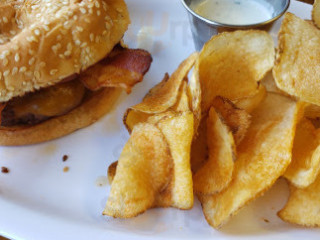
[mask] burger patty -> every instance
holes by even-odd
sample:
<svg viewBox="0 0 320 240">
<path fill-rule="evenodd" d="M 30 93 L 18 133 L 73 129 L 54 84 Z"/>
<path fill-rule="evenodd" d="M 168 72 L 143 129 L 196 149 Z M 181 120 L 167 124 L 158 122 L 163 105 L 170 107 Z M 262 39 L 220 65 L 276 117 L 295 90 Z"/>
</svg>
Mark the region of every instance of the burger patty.
<svg viewBox="0 0 320 240">
<path fill-rule="evenodd" d="M 84 98 L 87 91 L 82 83 L 76 79 L 68 82 L 64 82 L 42 90 L 32 93 L 30 93 L 22 97 L 15 98 L 8 102 L 1 113 L 1 126 L 6 127 L 10 127 L 18 125 L 34 125 L 53 117 L 63 115 L 80 105 Z"/>
</svg>

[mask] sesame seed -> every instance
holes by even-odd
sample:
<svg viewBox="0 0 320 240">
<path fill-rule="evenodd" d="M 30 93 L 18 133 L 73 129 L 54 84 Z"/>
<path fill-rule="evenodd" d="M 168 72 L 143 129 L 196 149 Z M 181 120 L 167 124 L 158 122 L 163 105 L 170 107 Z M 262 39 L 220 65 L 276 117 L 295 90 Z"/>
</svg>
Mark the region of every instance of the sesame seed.
<svg viewBox="0 0 320 240">
<path fill-rule="evenodd" d="M 39 29 L 35 29 L 34 31 L 35 35 L 39 36 L 40 34 L 40 30 Z"/>
<path fill-rule="evenodd" d="M 46 63 L 44 62 L 40 62 L 39 66 L 41 67 L 41 68 L 46 66 Z"/>
<path fill-rule="evenodd" d="M 64 52 L 64 55 L 67 57 L 71 55 L 71 51 L 67 50 L 69 51 Z"/>
<path fill-rule="evenodd" d="M 19 62 L 20 58 L 20 57 L 19 53 L 16 53 L 15 57 L 15 61 L 18 62 Z"/>
<path fill-rule="evenodd" d="M 8 60 L 9 59 L 5 58 L 3 60 L 3 65 L 6 66 L 8 65 Z"/>
<path fill-rule="evenodd" d="M 79 32 L 83 32 L 83 28 L 79 26 L 76 26 L 76 28 Z"/>
<path fill-rule="evenodd" d="M 28 42 L 38 42 L 38 40 L 33 36 L 28 36 L 27 39 Z"/>
<path fill-rule="evenodd" d="M 29 65 L 33 65 L 35 61 L 35 58 L 33 57 L 29 60 L 28 64 L 29 62 Z"/>
<path fill-rule="evenodd" d="M 4 23 L 8 23 L 8 21 L 7 17 L 4 17 L 2 18 Z"/>
<path fill-rule="evenodd" d="M 101 15 L 101 11 L 99 9 L 97 12 L 97 16 L 100 16 Z"/>
<path fill-rule="evenodd" d="M 57 51 L 58 49 L 56 45 L 53 45 L 51 48 L 54 53 L 57 54 Z"/>
<path fill-rule="evenodd" d="M 97 0 L 95 3 L 96 8 L 100 8 L 100 4 Z"/>
<path fill-rule="evenodd" d="M 10 70 L 6 70 L 3 74 L 4 77 L 6 77 L 10 74 Z"/>
<path fill-rule="evenodd" d="M 87 12 L 85 8 L 80 8 L 81 13 L 86 14 Z"/>
<path fill-rule="evenodd" d="M 59 71 L 57 69 L 54 69 L 50 70 L 50 75 L 54 75 Z"/>
<path fill-rule="evenodd" d="M 79 46 L 81 43 L 81 41 L 77 39 L 75 42 L 75 44 Z"/>
<path fill-rule="evenodd" d="M 43 25 L 43 26 L 45 30 L 46 31 L 50 31 L 50 30 L 49 26 L 45 25 Z"/>
<path fill-rule="evenodd" d="M 16 68 L 15 66 L 12 70 L 12 75 L 13 75 L 17 74 L 18 70 L 17 66 Z"/>
<path fill-rule="evenodd" d="M 12 35 L 16 35 L 16 31 L 12 30 L 10 30 L 10 34 Z"/>
<path fill-rule="evenodd" d="M 28 69 L 24 66 L 20 68 L 19 71 L 20 72 L 22 73 L 26 71 Z"/>
<path fill-rule="evenodd" d="M 111 26 L 108 21 L 107 23 L 106 21 L 105 26 L 107 30 L 110 30 L 111 28 Z"/>
<path fill-rule="evenodd" d="M 94 34 L 92 33 L 91 32 L 90 37 L 91 42 L 95 41 L 94 40 Z"/>
<path fill-rule="evenodd" d="M 34 76 L 37 78 L 35 79 L 40 79 L 40 72 L 38 71 L 34 71 Z"/>
</svg>

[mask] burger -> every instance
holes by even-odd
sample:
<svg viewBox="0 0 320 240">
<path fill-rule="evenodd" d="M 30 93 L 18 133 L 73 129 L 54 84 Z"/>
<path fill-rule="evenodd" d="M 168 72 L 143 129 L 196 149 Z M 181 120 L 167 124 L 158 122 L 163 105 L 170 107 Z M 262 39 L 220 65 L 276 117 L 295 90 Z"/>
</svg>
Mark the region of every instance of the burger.
<svg viewBox="0 0 320 240">
<path fill-rule="evenodd" d="M 124 0 L 5 0 L 0 2 L 0 109 L 1 113 L 0 124 L 0 145 L 25 145 L 38 143 L 58 138 L 90 125 L 109 112 L 123 88 L 129 94 L 133 86 L 142 80 L 152 61 L 152 57 L 148 52 L 138 49 L 128 49 L 121 40 L 130 23 L 129 13 Z"/>
</svg>

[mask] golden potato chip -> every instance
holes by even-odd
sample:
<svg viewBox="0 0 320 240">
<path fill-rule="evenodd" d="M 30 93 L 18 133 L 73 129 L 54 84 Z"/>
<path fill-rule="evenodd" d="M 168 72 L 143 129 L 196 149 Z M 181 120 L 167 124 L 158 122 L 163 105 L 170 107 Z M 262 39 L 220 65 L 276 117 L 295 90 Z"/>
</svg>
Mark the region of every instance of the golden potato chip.
<svg viewBox="0 0 320 240">
<path fill-rule="evenodd" d="M 184 87 L 181 87 L 188 74 L 190 70 L 193 66 L 198 54 L 194 52 L 190 57 L 180 64 L 179 68 L 173 73 L 171 77 L 167 74 L 166 74 L 163 80 L 149 91 L 149 92 L 145 97 L 142 102 L 128 109 L 124 115 L 123 121 L 125 125 L 129 132 L 131 132 L 134 126 L 139 123 L 146 122 L 147 119 L 154 114 L 162 113 L 173 107 L 179 101 L 179 97 L 182 96 L 181 92 Z"/>
<path fill-rule="evenodd" d="M 320 1 L 318 0 L 314 0 L 314 3 L 312 13 L 312 19 L 315 25 L 319 28 L 320 28 Z"/>
<path fill-rule="evenodd" d="M 231 216 L 235 214 L 246 204 L 259 196 L 272 186 L 279 177 L 283 175 L 291 160 L 291 154 L 297 119 L 300 113 L 300 105 L 294 101 L 286 97 L 270 93 L 260 105 L 252 114 L 252 122 L 245 138 L 237 148 L 237 159 L 235 163 L 233 178 L 229 186 L 221 192 L 211 196 L 200 195 L 199 198 L 202 204 L 204 215 L 211 226 L 217 228 L 227 222 Z"/>
<path fill-rule="evenodd" d="M 277 55 L 276 63 L 273 69 L 273 75 L 278 87 L 291 95 L 298 97 L 303 101 L 315 104 L 320 106 L 320 96 L 318 92 L 320 88 L 320 83 L 319 79 L 320 73 L 320 31 L 314 26 L 290 13 L 286 13 L 279 34 L 279 45 Z"/>
<path fill-rule="evenodd" d="M 221 115 L 225 122 L 232 132 L 233 133 L 235 142 L 237 145 L 242 141 L 246 134 L 247 130 L 249 127 L 251 122 L 250 119 L 251 118 L 249 114 L 244 110 L 238 108 L 229 100 L 225 98 L 221 97 L 216 97 L 213 101 L 212 105 L 215 109 Z"/>
<path fill-rule="evenodd" d="M 190 70 L 193 66 L 199 54 L 195 53 L 191 55 L 191 56 L 181 63 L 177 70 L 171 75 L 167 81 L 161 83 L 156 86 L 151 90 L 149 92 L 145 97 L 141 103 L 131 108 L 133 110 L 151 114 L 160 113 L 165 111 L 172 106 L 177 102 L 177 98 L 179 94 L 179 90 L 184 79 L 188 74 Z"/>
<path fill-rule="evenodd" d="M 319 216 L 320 208 L 320 174 L 313 184 L 309 185 L 308 187 L 303 189 L 297 188 L 291 185 L 290 188 L 290 196 L 287 203 L 283 209 L 277 215 L 283 220 L 290 223 L 297 224 L 308 227 L 320 227 L 320 214 Z"/>
<path fill-rule="evenodd" d="M 133 128 L 136 124 L 146 122 L 149 117 L 153 115 L 152 114 L 144 113 L 139 111 L 135 111 L 134 109 L 129 108 L 125 113 L 123 118 L 123 122 L 127 129 L 130 134 L 133 129 Z M 162 81 L 150 90 L 149 92 L 156 92 L 164 86 L 169 79 L 170 77 L 168 73 L 166 73 Z"/>
<path fill-rule="evenodd" d="M 203 165 L 196 173 L 193 178 L 194 182 L 194 191 L 198 194 L 206 194 L 204 195 L 214 194 L 221 191 L 228 186 L 231 181 L 234 167 L 235 151 L 236 153 L 234 140 L 232 132 L 229 129 L 224 123 L 221 117 L 215 110 L 214 108 L 211 108 L 207 122 L 207 139 L 209 150 L 209 158 Z"/>
<path fill-rule="evenodd" d="M 209 109 L 213 100 L 217 96 L 221 96 L 230 99 L 231 101 L 254 95 L 258 87 L 258 83 L 273 66 L 275 53 L 273 39 L 267 32 L 256 30 L 248 30 L 244 31 L 226 32 L 215 36 L 207 43 L 206 43 L 199 56 L 199 69 L 196 65 L 195 71 L 198 71 L 202 93 L 202 112 L 207 112 Z"/>
<path fill-rule="evenodd" d="M 248 113 L 250 113 L 257 108 L 260 104 L 265 98 L 267 94 L 266 88 L 262 85 L 260 84 L 257 91 L 255 95 L 246 97 L 244 98 L 238 99 L 232 102 L 236 105 L 236 107 L 244 110 Z"/>
<path fill-rule="evenodd" d="M 119 159 L 116 174 L 112 183 L 111 190 L 106 207 L 103 214 L 115 217 L 128 218 L 135 216 L 154 206 L 157 196 L 169 185 L 172 176 L 173 164 L 169 147 L 161 131 L 156 127 L 150 124 L 137 124 L 134 129 L 129 140 L 125 146 Z"/>
<path fill-rule="evenodd" d="M 293 185 L 300 188 L 304 188 L 308 186 L 314 182 L 316 178 L 319 174 L 320 168 L 320 130 L 316 130 L 310 120 L 304 119 L 298 124 L 297 128 L 293 148 L 293 152 L 292 161 L 284 175 Z"/>
<path fill-rule="evenodd" d="M 203 165 L 207 160 L 209 155 L 208 151 L 207 136 L 207 116 L 203 117 L 199 125 L 198 129 L 198 133 L 195 137 L 192 143 L 191 152 L 191 168 L 193 173 L 196 173 Z"/>
<path fill-rule="evenodd" d="M 112 184 L 114 177 L 115 176 L 118 163 L 118 161 L 117 161 L 113 163 L 108 167 L 108 180 L 110 184 Z"/>
<path fill-rule="evenodd" d="M 176 111 L 177 112 L 183 112 L 190 111 L 189 100 L 187 90 L 187 82 L 183 80 L 181 88 L 179 91 L 179 96 L 178 96 L 176 104 L 169 109 L 165 112 L 153 115 L 154 114 L 148 114 L 130 109 L 128 109 L 124 116 L 124 122 L 128 131 L 131 132 L 134 126 L 139 123 L 148 122 L 154 124 L 158 122 L 161 118 L 174 115 Z"/>
<path fill-rule="evenodd" d="M 140 123 L 134 127 L 132 134 L 119 159 L 118 168 L 115 162 L 110 166 L 108 171 L 109 181 L 112 181 L 112 187 L 110 196 L 104 214 L 111 216 L 123 218 L 127 218 L 135 216 L 151 207 L 175 207 L 181 209 L 190 209 L 193 205 L 193 189 L 192 176 L 190 164 L 190 158 L 191 144 L 193 137 L 193 116 L 192 112 L 175 113 L 173 111 L 154 115 L 149 118 L 147 123 Z M 165 149 L 160 140 L 160 136 L 159 131 L 169 149 Z M 161 190 L 156 190 L 165 179 L 169 178 L 165 185 L 161 185 Z M 155 182 L 155 190 L 149 187 Z M 144 195 L 149 191 L 152 197 Z M 166 175 L 162 174 L 167 167 Z M 168 152 L 169 153 L 170 163 L 168 160 Z M 161 154 L 159 151 L 165 151 Z M 145 181 L 144 185 L 141 181 Z"/>
<path fill-rule="evenodd" d="M 190 157 L 191 145 L 193 137 L 193 115 L 191 111 L 178 114 L 174 117 L 163 118 L 163 119 L 159 121 L 157 125 L 165 137 L 170 149 L 174 166 L 172 176 L 172 180 L 169 187 L 164 192 L 158 200 L 156 206 L 159 207 L 175 207 L 181 209 L 190 209 L 193 205 L 193 191 L 192 174 L 190 164 Z"/>
</svg>

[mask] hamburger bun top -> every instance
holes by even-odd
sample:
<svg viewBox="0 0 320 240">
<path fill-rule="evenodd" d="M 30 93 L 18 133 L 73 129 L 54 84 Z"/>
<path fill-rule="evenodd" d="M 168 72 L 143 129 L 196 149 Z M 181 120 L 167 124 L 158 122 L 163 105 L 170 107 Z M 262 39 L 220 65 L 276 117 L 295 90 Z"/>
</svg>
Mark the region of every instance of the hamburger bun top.
<svg viewBox="0 0 320 240">
<path fill-rule="evenodd" d="M 122 38 L 130 22 L 127 6 L 123 0 L 28 0 L 20 1 L 6 0 L 0 2 L 0 102 L 5 102 L 17 96 L 56 84 L 70 75 L 81 72 L 104 58 Z"/>
</svg>

